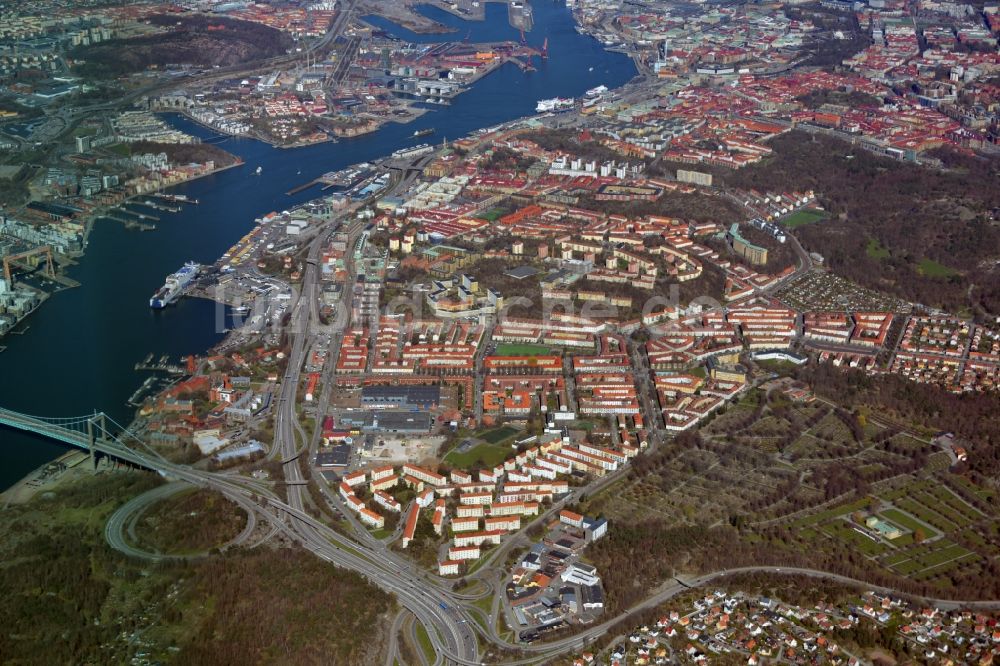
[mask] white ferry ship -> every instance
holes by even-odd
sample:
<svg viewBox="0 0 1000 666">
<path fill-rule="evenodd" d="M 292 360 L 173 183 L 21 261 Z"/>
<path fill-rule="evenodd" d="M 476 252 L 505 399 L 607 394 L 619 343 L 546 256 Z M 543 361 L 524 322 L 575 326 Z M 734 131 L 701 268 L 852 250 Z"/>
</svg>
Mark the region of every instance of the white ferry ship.
<svg viewBox="0 0 1000 666">
<path fill-rule="evenodd" d="M 192 262 L 188 262 L 181 269 L 167 277 L 163 286 L 153 294 L 149 302 L 151 309 L 161 309 L 174 302 L 181 294 L 185 287 L 189 285 L 197 276 L 201 268 L 199 264 Z"/>
<path fill-rule="evenodd" d="M 556 98 L 538 100 L 536 107 L 536 112 L 540 113 L 564 111 L 573 108 L 575 101 L 571 98 Z"/>
</svg>

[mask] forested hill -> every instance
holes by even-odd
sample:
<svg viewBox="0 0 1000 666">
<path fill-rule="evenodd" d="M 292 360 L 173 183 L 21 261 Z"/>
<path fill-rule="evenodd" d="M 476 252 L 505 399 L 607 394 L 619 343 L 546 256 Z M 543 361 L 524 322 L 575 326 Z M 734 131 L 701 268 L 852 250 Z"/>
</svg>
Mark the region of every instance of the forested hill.
<svg viewBox="0 0 1000 666">
<path fill-rule="evenodd" d="M 834 271 L 865 286 L 888 292 L 912 301 L 959 312 L 977 306 L 991 314 L 1000 314 L 1000 270 L 996 265 L 1000 255 L 1000 159 L 988 159 L 941 150 L 933 154 L 945 164 L 943 171 L 882 157 L 837 139 L 794 131 L 773 139 L 774 155 L 759 164 L 736 171 L 721 169 L 712 171 L 729 186 L 775 192 L 814 190 L 821 204 L 830 212 L 828 220 L 799 227 L 794 231 L 806 248 L 821 254 Z"/>
<path fill-rule="evenodd" d="M 227 66 L 274 57 L 285 53 L 292 45 L 291 37 L 276 29 L 252 22 L 204 15 L 157 15 L 150 18 L 152 24 L 165 28 L 168 32 L 127 39 L 110 41 L 74 49 L 70 55 L 74 60 L 83 61 L 76 69 L 82 74 L 94 77 L 112 77 L 142 71 L 152 66 L 163 67 L 168 65 Z"/>
</svg>

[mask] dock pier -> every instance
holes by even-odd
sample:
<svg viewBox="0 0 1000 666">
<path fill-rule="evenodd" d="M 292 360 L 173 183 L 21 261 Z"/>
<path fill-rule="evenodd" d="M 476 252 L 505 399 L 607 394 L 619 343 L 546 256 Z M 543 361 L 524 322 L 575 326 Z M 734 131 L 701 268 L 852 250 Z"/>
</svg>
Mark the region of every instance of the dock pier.
<svg viewBox="0 0 1000 666">
<path fill-rule="evenodd" d="M 310 188 L 320 183 L 320 180 L 315 179 L 302 185 L 296 187 L 286 192 L 286 196 L 291 196 Z"/>
<path fill-rule="evenodd" d="M 134 368 L 136 371 L 159 372 L 175 375 L 181 375 L 186 373 L 186 369 L 182 366 L 171 364 L 167 355 L 162 356 L 154 363 L 154 354 L 150 353 L 144 360 L 135 364 Z"/>
<path fill-rule="evenodd" d="M 152 192 L 150 196 L 170 203 L 187 204 L 191 204 L 198 205 L 200 200 L 188 198 L 186 195 L 172 195 L 159 192 Z"/>
<path fill-rule="evenodd" d="M 147 231 L 151 231 L 156 229 L 156 226 L 152 224 L 127 219 L 118 217 L 108 214 L 106 218 L 123 224 L 126 229 L 130 230 Z"/>
<path fill-rule="evenodd" d="M 165 204 L 161 204 L 151 200 L 143 200 L 139 201 L 133 201 L 129 203 L 140 205 L 156 210 L 174 213 L 180 212 L 181 208 L 180 206 L 170 206 Z"/>
</svg>

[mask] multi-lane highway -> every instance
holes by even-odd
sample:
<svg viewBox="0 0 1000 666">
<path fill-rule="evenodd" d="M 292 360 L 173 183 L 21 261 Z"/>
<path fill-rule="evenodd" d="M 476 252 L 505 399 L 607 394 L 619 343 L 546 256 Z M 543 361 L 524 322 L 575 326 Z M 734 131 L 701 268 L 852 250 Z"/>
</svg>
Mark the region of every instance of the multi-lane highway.
<svg viewBox="0 0 1000 666">
<path fill-rule="evenodd" d="M 286 505 L 271 497 L 270 506 L 281 511 L 288 520 L 287 527 L 290 536 L 324 559 L 353 569 L 392 594 L 424 624 L 437 653 L 461 664 L 479 664 L 478 645 L 471 620 L 467 612 L 439 587 L 430 585 L 381 549 L 371 544 L 348 540 L 313 518 L 305 511 L 304 478 L 297 458 L 308 445 L 300 431 L 296 398 L 305 357 L 313 342 L 320 324 L 318 316 L 318 257 L 329 235 L 321 230 L 310 243 L 301 283 L 293 299 L 287 331 L 290 342 L 288 362 L 276 407 L 273 449 L 282 461 L 288 501 Z M 358 271 L 353 259 L 353 251 L 363 231 L 363 223 L 355 221 L 348 226 L 348 284 L 352 285 Z M 353 300 L 345 299 L 344 311 L 335 320 L 339 336 L 349 324 Z"/>
</svg>

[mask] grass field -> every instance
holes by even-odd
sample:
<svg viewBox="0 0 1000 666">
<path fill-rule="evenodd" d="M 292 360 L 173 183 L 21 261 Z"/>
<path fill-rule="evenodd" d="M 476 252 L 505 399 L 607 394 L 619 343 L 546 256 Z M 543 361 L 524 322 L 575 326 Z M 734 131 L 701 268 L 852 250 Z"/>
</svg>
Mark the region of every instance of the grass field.
<svg viewBox="0 0 1000 666">
<path fill-rule="evenodd" d="M 479 219 L 483 219 L 490 222 L 494 222 L 505 214 L 505 211 L 502 209 L 498 209 L 494 208 L 476 215 Z"/>
<path fill-rule="evenodd" d="M 955 528 L 955 524 L 932 511 L 924 504 L 912 498 L 902 498 L 896 501 L 897 506 L 938 529 L 942 531 L 948 531 Z"/>
<path fill-rule="evenodd" d="M 977 558 L 977 554 L 960 545 L 946 539 L 942 539 L 933 543 L 912 548 L 885 558 L 882 563 L 903 575 L 911 576 L 919 580 L 927 578 L 947 571 L 967 560 Z"/>
<path fill-rule="evenodd" d="M 464 451 L 454 449 L 445 456 L 444 462 L 460 469 L 468 469 L 475 466 L 491 467 L 501 463 L 512 455 L 512 450 L 505 442 L 519 433 L 518 429 L 508 426 L 502 426 L 479 433 L 477 437 L 484 441 Z"/>
<path fill-rule="evenodd" d="M 467 451 L 461 452 L 454 450 L 445 456 L 444 462 L 460 469 L 467 469 L 477 465 L 485 467 L 492 467 L 503 462 L 511 453 L 511 449 L 507 447 L 485 443 L 474 446 Z"/>
<path fill-rule="evenodd" d="M 519 430 L 509 426 L 503 426 L 501 427 L 486 431 L 480 434 L 479 438 L 491 444 L 496 444 L 517 434 Z"/>
<path fill-rule="evenodd" d="M 925 258 L 920 260 L 918 267 L 918 271 L 923 275 L 930 277 L 949 277 L 955 274 L 956 271 L 933 260 Z"/>
<path fill-rule="evenodd" d="M 112 152 L 120 155 L 124 157 L 128 157 L 131 153 L 131 147 L 126 143 L 118 143 L 106 147 L 106 149 Z"/>
<path fill-rule="evenodd" d="M 906 533 L 888 542 L 875 542 L 858 533 L 845 518 L 855 510 L 864 510 L 865 499 L 839 505 L 796 520 L 789 525 L 797 531 L 803 547 L 824 550 L 846 546 L 894 574 L 946 589 L 951 584 L 950 572 L 961 569 L 964 573 L 982 571 L 985 561 L 983 551 L 993 547 L 990 538 L 981 536 L 973 526 L 988 517 L 983 511 L 966 503 L 949 488 L 929 478 L 916 479 L 876 494 L 877 499 L 895 505 L 876 512 L 881 519 L 904 529 Z M 918 529 L 923 539 L 915 538 Z"/>
<path fill-rule="evenodd" d="M 496 356 L 526 356 L 547 355 L 551 353 L 551 349 L 545 345 L 527 344 L 502 343 L 497 345 L 496 352 Z"/>
<path fill-rule="evenodd" d="M 868 256 L 874 259 L 885 259 L 889 257 L 890 253 L 888 249 L 883 247 L 876 239 L 872 238 L 868 242 L 866 248 L 866 252 Z"/>
<path fill-rule="evenodd" d="M 886 546 L 881 543 L 873 541 L 855 530 L 844 521 L 834 521 L 824 526 L 820 529 L 830 535 L 853 546 L 864 554 L 874 556 L 880 555 L 888 550 Z"/>
<path fill-rule="evenodd" d="M 428 663 L 432 663 L 436 658 L 436 652 L 432 643 L 430 637 L 424 624 L 418 621 L 415 626 L 415 631 L 419 646 L 423 653 Z"/>
<path fill-rule="evenodd" d="M 790 524 L 794 527 L 803 527 L 817 524 L 836 517 L 854 512 L 862 509 L 869 503 L 864 498 L 850 503 L 837 506 L 799 519 Z"/>
<path fill-rule="evenodd" d="M 928 568 L 937 566 L 956 559 L 967 556 L 971 552 L 962 546 L 957 544 L 953 544 L 941 549 L 933 552 L 921 558 L 921 562 Z"/>
<path fill-rule="evenodd" d="M 888 509 L 880 513 L 887 521 L 913 532 L 919 529 L 923 531 L 926 538 L 931 538 L 937 536 L 937 532 L 927 527 L 900 511 L 895 509 Z"/>
<path fill-rule="evenodd" d="M 797 211 L 779 220 L 781 224 L 790 228 L 794 228 L 800 226 L 817 222 L 825 218 L 826 216 L 825 212 L 806 208 Z"/>
<path fill-rule="evenodd" d="M 992 503 L 995 499 L 995 494 L 989 490 L 972 483 L 965 478 L 960 476 L 954 477 L 954 482 L 961 486 L 984 501 Z"/>
</svg>

